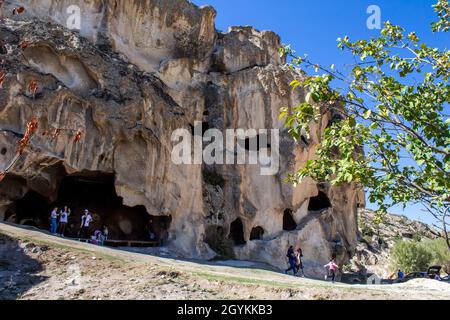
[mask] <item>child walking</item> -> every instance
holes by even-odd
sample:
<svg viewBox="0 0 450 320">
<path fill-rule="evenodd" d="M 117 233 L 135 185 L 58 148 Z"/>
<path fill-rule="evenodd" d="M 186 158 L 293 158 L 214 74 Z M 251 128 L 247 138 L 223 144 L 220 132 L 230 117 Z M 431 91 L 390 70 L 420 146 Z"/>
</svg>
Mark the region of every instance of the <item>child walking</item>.
<svg viewBox="0 0 450 320">
<path fill-rule="evenodd" d="M 331 260 L 327 265 L 324 266 L 324 267 L 329 269 L 331 276 L 333 284 L 335 282 L 336 270 L 337 268 L 338 270 L 338 266 L 335 262 L 335 260 L 333 256 Z"/>
</svg>

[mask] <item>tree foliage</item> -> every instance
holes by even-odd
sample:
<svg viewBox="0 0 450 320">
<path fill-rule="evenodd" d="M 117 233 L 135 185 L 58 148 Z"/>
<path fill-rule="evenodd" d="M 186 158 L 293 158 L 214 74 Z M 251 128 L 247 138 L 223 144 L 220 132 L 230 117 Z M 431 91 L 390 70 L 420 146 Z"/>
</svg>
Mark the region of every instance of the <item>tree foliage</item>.
<svg viewBox="0 0 450 320">
<path fill-rule="evenodd" d="M 405 271 L 407 273 L 418 271 L 427 271 L 431 265 L 433 260 L 433 254 L 422 244 L 418 242 L 412 241 L 407 241 L 401 240 L 396 243 L 391 252 L 393 261 L 395 268 Z"/>
<path fill-rule="evenodd" d="M 306 57 L 299 57 L 288 45 L 279 50 L 292 59 L 292 67 L 299 66 L 305 69 L 313 68 L 322 75 L 307 76 L 304 80 L 296 80 L 291 83 L 293 89 L 302 86 L 308 93 L 305 102 L 297 106 L 282 108 L 280 119 L 285 119 L 285 124 L 295 139 L 299 139 L 302 132 L 307 132 L 311 123 L 318 122 L 327 111 L 339 115 L 339 121 L 332 121 L 322 135 L 320 144 L 317 148 L 317 159 L 308 161 L 305 167 L 289 176 L 290 181 L 297 183 L 307 176 L 319 181 L 329 181 L 334 185 L 345 183 L 357 183 L 367 188 L 369 201 L 378 204 L 382 213 L 395 204 L 420 203 L 425 205 L 426 210 L 441 222 L 440 226 L 448 237 L 447 231 L 450 207 L 450 50 L 436 48 L 423 43 L 415 32 L 407 33 L 402 27 L 386 22 L 378 37 L 363 40 L 351 41 L 348 36 L 338 39 L 338 48 L 351 53 L 358 61 L 347 76 L 332 66 L 328 67 L 313 63 Z M 433 32 L 449 32 L 450 13 L 448 0 L 439 0 L 434 7 L 439 19 L 432 27 Z M 447 236 L 447 244 L 450 249 L 450 242 Z"/>
<path fill-rule="evenodd" d="M 432 265 L 440 265 L 445 267 L 447 273 L 450 273 L 450 252 L 447 247 L 446 243 L 444 239 L 436 239 L 434 240 L 426 240 L 423 244 L 426 249 L 429 250 L 432 255 Z"/>
</svg>

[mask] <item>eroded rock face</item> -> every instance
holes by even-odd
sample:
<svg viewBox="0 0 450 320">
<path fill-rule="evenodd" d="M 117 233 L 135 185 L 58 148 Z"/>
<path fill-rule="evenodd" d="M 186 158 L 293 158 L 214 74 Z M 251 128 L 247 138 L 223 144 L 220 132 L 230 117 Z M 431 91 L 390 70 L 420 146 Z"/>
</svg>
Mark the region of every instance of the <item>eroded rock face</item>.
<svg viewBox="0 0 450 320">
<path fill-rule="evenodd" d="M 361 209 L 359 212 L 360 225 L 359 226 L 360 230 L 358 239 L 359 241 L 356 249 L 356 253 L 346 267 L 347 271 L 361 275 L 374 274 L 385 279 L 393 279 L 397 277 L 397 269 L 393 263 L 392 250 L 396 243 L 399 239 L 423 241 L 436 239 L 444 236 L 439 231 L 430 226 L 418 221 L 409 220 L 406 216 L 401 216 L 393 214 L 387 214 L 383 216 L 383 220 L 380 224 L 374 222 L 376 214 L 372 211 L 367 209 Z"/>
<path fill-rule="evenodd" d="M 6 219 L 11 205 L 32 190 L 51 203 L 58 203 L 59 191 L 64 177 L 92 177 L 99 173 L 114 175 L 115 191 L 127 207 L 144 206 L 148 215 L 170 217 L 167 239 L 170 246 L 186 257 L 208 259 L 218 254 L 265 262 L 284 269 L 286 261 L 285 253 L 289 245 L 302 246 L 305 257 L 306 274 L 320 276 L 324 265 L 333 253 L 341 263 L 349 259 L 356 247 L 358 205 L 364 204 L 363 192 L 353 186 L 331 187 L 308 180 L 295 188 L 283 181 L 287 173 L 297 169 L 314 156 L 321 133 L 330 121 L 331 115 L 325 111 L 321 123 L 313 126 L 309 138 L 297 144 L 291 139 L 278 118 L 280 106 L 294 106 L 305 99 L 302 90 L 291 91 L 289 84 L 293 79 L 302 79 L 302 73 L 287 67 L 278 55 L 279 37 L 268 31 L 261 32 L 249 27 L 233 27 L 225 35 L 214 30 L 215 11 L 209 7 L 199 8 L 184 0 L 112 1 L 89 0 L 79 1 L 20 1 L 27 9 L 25 16 L 7 18 L 0 28 L 0 38 L 9 45 L 4 68 L 8 73 L 0 93 L 0 168 L 6 167 L 14 157 L 17 143 L 24 133 L 27 120 L 38 117 L 40 128 L 29 149 L 0 186 L 1 204 L 0 216 Z M 211 129 L 280 129 L 280 171 L 277 175 L 263 176 L 259 165 L 175 165 L 171 159 L 173 130 L 183 128 L 191 131 L 196 121 Z M 78 3 L 82 13 L 81 31 L 76 33 L 66 29 L 67 7 Z M 29 80 L 38 80 L 39 87 L 35 97 L 26 91 Z M 19 43 L 26 38 L 29 44 L 22 54 L 17 54 Z M 59 135 L 51 139 L 41 134 L 61 129 Z M 77 144 L 72 137 L 79 129 L 85 134 Z M 133 230 L 126 222 L 112 221 L 123 229 Z M 7 9 L 17 5 L 18 1 L 6 1 Z M 287 219 L 292 225 L 285 231 Z"/>
</svg>

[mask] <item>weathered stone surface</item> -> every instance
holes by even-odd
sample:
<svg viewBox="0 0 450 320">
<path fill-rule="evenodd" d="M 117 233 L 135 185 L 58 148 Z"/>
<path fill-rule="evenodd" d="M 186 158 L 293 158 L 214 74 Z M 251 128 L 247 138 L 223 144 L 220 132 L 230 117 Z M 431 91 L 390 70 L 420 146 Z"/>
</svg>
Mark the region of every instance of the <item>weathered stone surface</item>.
<svg viewBox="0 0 450 320">
<path fill-rule="evenodd" d="M 0 168 L 4 168 L 14 158 L 17 142 L 24 133 L 26 122 L 37 116 L 41 130 L 64 129 L 54 140 L 38 135 L 12 172 L 0 186 L 1 204 L 6 206 L 23 197 L 27 191 L 35 191 L 50 203 L 57 201 L 62 178 L 73 175 L 113 174 L 115 190 L 127 207 L 144 206 L 150 216 L 171 216 L 168 239 L 170 247 L 186 257 L 208 259 L 216 254 L 205 241 L 216 235 L 224 238 L 222 243 L 226 246 L 234 234 L 246 243 L 233 248 L 236 258 L 260 261 L 284 268 L 286 260 L 285 253 L 289 244 L 303 247 L 307 274 L 319 276 L 331 255 L 336 254 L 339 262 L 346 262 L 357 247 L 357 206 L 364 203 L 363 191 L 352 186 L 329 187 L 307 180 L 296 188 L 284 182 L 286 175 L 314 157 L 315 148 L 330 118 L 329 112 L 325 112 L 321 123 L 312 127 L 309 139 L 296 145 L 278 119 L 280 107 L 296 105 L 306 99 L 303 90 L 292 91 L 288 84 L 294 79 L 302 79 L 302 72 L 285 67 L 277 51 L 280 42 L 278 36 L 268 31 L 261 32 L 249 27 L 235 27 L 225 34 L 216 32 L 214 26 L 215 11 L 209 7 L 199 8 L 184 0 L 112 1 L 89 0 L 79 1 L 22 1 L 27 8 L 26 15 L 9 19 L 0 28 L 0 38 L 10 43 L 10 52 L 5 57 L 8 74 L 0 94 L 0 147 L 7 150 L 0 158 Z M 280 172 L 274 176 L 261 176 L 259 165 L 175 165 L 171 160 L 173 130 L 180 128 L 191 130 L 196 120 L 216 129 L 280 129 Z M 79 34 L 66 30 L 67 6 L 77 3 L 82 10 L 82 28 Z M 283 230 L 283 214 L 290 211 L 297 227 L 290 231 Z M 35 78 L 40 85 L 35 99 L 27 93 L 27 82 Z M 28 48 L 14 58 L 14 51 L 23 38 L 30 43 Z M 265 231 L 261 240 L 250 240 L 251 231 L 257 227 Z M 128 222 L 114 221 L 122 231 L 131 230 Z M 82 129 L 83 137 L 79 143 L 73 142 L 73 133 Z M 15 5 L 17 1 L 7 1 L 8 9 Z"/>
<path fill-rule="evenodd" d="M 146 71 L 156 71 L 162 61 L 185 57 L 195 59 L 203 59 L 212 50 L 216 36 L 214 25 L 215 12 L 213 8 L 207 6 L 199 8 L 187 1 L 171 0 L 154 0 L 150 1 L 136 0 L 129 1 L 89 0 L 63 0 L 59 1 L 49 0 L 31 0 L 23 1 L 7 0 L 5 10 L 11 12 L 13 8 L 24 4 L 26 8 L 25 17 L 33 18 L 37 17 L 45 21 L 51 21 L 66 26 L 73 11 L 69 11 L 72 6 L 79 6 L 81 15 L 80 34 L 99 45 L 110 46 L 115 50 L 126 55 L 128 59 Z"/>
</svg>

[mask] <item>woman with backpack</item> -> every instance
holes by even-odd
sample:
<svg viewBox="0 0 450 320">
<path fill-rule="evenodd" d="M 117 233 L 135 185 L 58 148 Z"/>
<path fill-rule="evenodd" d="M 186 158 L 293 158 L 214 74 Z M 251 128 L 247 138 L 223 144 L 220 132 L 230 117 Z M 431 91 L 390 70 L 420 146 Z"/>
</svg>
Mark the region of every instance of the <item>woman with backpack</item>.
<svg viewBox="0 0 450 320">
<path fill-rule="evenodd" d="M 290 267 L 286 270 L 285 271 L 286 274 L 290 271 L 292 270 L 294 274 L 295 277 L 297 273 L 296 263 L 296 259 L 295 255 L 294 248 L 293 246 L 290 246 L 287 252 L 287 255 L 286 255 L 288 259 Z"/>
</svg>

